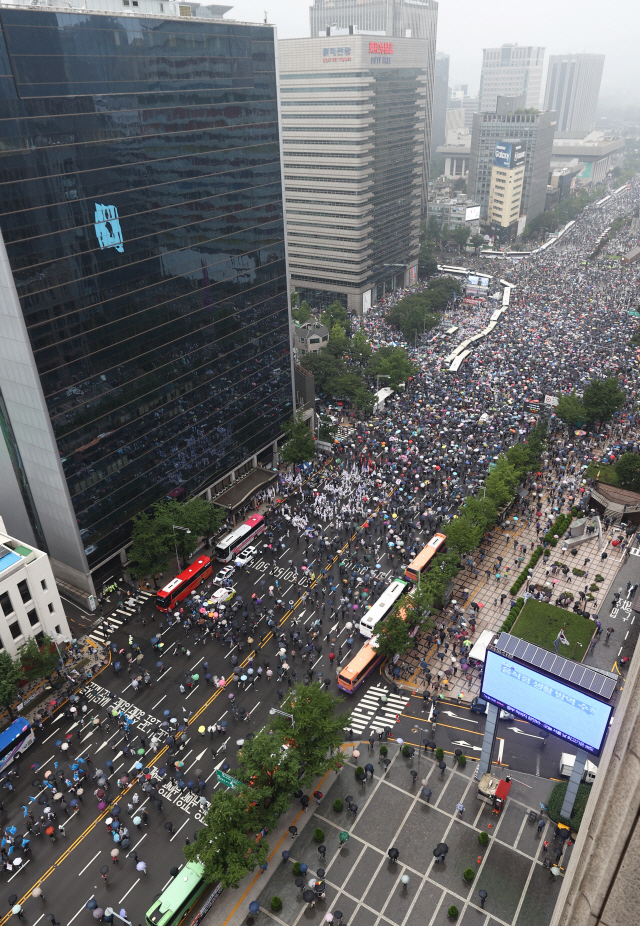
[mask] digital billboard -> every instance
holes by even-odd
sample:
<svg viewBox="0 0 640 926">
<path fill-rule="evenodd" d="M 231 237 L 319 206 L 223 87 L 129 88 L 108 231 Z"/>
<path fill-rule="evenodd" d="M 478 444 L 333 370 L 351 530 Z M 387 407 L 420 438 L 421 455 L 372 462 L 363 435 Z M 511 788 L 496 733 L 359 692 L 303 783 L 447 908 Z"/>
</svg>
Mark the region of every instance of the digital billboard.
<svg viewBox="0 0 640 926">
<path fill-rule="evenodd" d="M 481 690 L 482 697 L 524 719 L 541 727 L 593 755 L 599 755 L 601 750 L 611 716 L 613 706 L 556 678 L 494 651 L 487 650 L 483 671 Z"/>
<path fill-rule="evenodd" d="M 494 154 L 494 165 L 508 169 L 519 167 L 524 163 L 526 156 L 526 151 L 522 143 L 517 141 L 509 142 L 501 141 L 496 143 Z"/>
<path fill-rule="evenodd" d="M 465 211 L 465 222 L 474 221 L 479 220 L 481 207 L 480 205 L 475 206 L 467 207 Z"/>
</svg>

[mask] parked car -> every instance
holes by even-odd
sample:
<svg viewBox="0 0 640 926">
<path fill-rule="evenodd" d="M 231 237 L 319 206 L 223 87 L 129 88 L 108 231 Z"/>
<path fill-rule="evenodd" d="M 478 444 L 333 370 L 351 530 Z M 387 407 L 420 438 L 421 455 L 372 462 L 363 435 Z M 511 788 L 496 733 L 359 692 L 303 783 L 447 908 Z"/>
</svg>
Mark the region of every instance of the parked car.
<svg viewBox="0 0 640 926">
<path fill-rule="evenodd" d="M 235 562 L 236 566 L 241 567 L 245 567 L 249 565 L 258 554 L 258 550 L 257 547 L 250 545 L 241 551 L 237 556 Z"/>
</svg>

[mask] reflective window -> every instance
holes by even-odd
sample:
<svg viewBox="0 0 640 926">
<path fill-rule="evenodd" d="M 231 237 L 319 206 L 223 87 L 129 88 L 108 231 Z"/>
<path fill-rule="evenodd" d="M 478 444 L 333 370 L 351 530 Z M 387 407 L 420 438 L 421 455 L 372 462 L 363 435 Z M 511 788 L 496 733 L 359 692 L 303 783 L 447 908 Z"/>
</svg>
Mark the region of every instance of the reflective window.
<svg viewBox="0 0 640 926">
<path fill-rule="evenodd" d="M 185 497 L 203 490 L 275 438 L 292 409 L 283 213 L 273 31 L 257 26 L 228 23 L 1 8 L 0 13 L 0 222 L 78 524 L 90 564 L 98 565 L 129 540 L 131 518 L 163 497 Z"/>
</svg>

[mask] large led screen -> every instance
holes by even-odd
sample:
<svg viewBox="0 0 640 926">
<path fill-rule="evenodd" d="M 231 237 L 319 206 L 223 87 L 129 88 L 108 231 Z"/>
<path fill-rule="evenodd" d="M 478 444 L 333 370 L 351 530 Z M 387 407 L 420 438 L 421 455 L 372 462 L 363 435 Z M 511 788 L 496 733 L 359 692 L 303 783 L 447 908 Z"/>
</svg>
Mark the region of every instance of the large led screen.
<svg viewBox="0 0 640 926">
<path fill-rule="evenodd" d="M 600 753 L 613 707 L 586 693 L 498 653 L 487 650 L 482 679 L 481 692 L 482 697 L 528 721 L 546 729 L 555 735 L 595 755 Z"/>
</svg>

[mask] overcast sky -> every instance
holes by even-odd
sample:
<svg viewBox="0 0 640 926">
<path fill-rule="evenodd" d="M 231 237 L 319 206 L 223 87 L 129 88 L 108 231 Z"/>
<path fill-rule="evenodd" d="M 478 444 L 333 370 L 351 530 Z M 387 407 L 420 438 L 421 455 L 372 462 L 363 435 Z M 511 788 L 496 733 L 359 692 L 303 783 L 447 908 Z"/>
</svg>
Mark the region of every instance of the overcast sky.
<svg viewBox="0 0 640 926">
<path fill-rule="evenodd" d="M 610 0 L 606 3 L 589 0 L 538 0 L 522 3 L 511 0 L 440 0 L 437 50 L 451 54 L 450 84 L 469 83 L 469 93 L 476 94 L 478 89 L 483 47 L 513 42 L 523 45 L 543 45 L 546 49 L 545 56 L 573 52 L 605 53 L 606 57 L 602 88 L 602 96 L 620 95 L 621 101 L 631 102 L 640 98 L 640 52 L 638 46 L 640 17 L 637 0 Z M 277 25 L 279 38 L 307 37 L 309 33 L 308 1 L 304 0 L 238 0 L 226 17 L 246 21 L 263 21 L 266 8 L 269 22 Z"/>
</svg>

